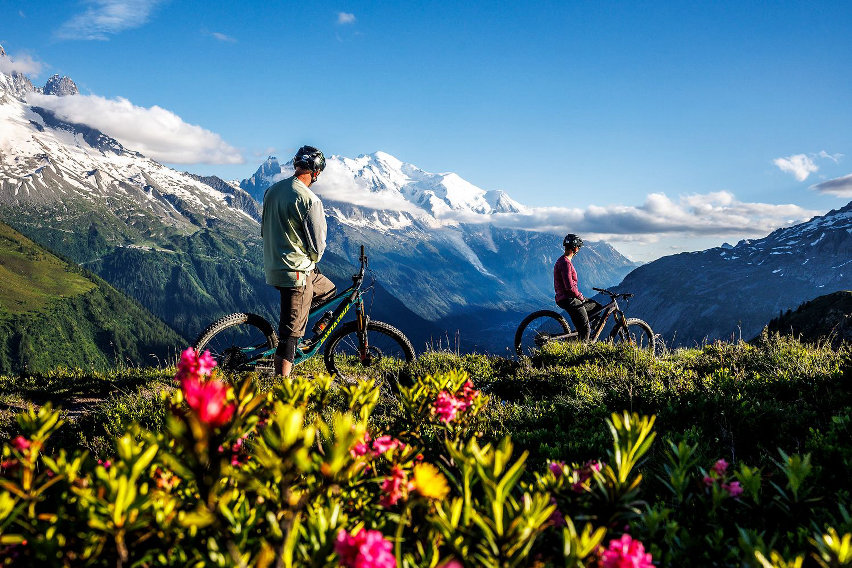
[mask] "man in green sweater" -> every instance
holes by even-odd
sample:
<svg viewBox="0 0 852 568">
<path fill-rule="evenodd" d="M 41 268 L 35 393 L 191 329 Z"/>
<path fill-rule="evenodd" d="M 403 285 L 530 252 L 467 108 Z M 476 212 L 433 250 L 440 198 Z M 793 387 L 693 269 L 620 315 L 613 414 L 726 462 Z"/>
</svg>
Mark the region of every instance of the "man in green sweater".
<svg viewBox="0 0 852 568">
<path fill-rule="evenodd" d="M 329 299 L 337 293 L 334 284 L 317 270 L 316 266 L 325 251 L 327 226 L 322 202 L 309 188 L 325 168 L 325 158 L 321 151 L 311 146 L 302 146 L 293 159 L 295 174 L 269 187 L 264 194 L 261 230 L 264 248 L 264 266 L 266 282 L 280 290 L 281 310 L 279 329 L 279 342 L 274 359 L 275 375 L 290 376 L 298 341 L 304 336 L 311 304 Z"/>
</svg>

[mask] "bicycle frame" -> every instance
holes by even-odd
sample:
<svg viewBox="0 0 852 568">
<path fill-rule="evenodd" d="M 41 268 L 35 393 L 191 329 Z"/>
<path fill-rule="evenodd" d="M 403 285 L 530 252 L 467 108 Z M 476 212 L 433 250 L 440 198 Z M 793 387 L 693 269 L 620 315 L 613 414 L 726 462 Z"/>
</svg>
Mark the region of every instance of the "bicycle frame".
<svg viewBox="0 0 852 568">
<path fill-rule="evenodd" d="M 621 311 L 615 298 L 612 298 L 610 302 L 602 306 L 601 308 L 590 321 L 591 332 L 589 341 L 594 342 L 598 341 L 603 331 L 610 316 L 615 314 L 615 318 L 616 326 L 609 336 L 613 338 L 624 324 L 625 320 L 623 312 Z M 554 335 L 549 339 L 556 340 L 565 340 L 577 337 L 579 333 L 575 330 L 566 334 Z"/>
<path fill-rule="evenodd" d="M 352 277 L 353 282 L 351 286 L 330 299 L 312 308 L 309 313 L 308 320 L 314 319 L 318 314 L 323 313 L 333 308 L 332 322 L 322 331 L 317 341 L 311 345 L 309 349 L 303 351 L 304 337 L 297 346 L 293 366 L 297 365 L 312 357 L 317 353 L 341 322 L 350 309 L 355 305 L 359 345 L 359 354 L 362 360 L 366 359 L 368 351 L 367 326 L 369 318 L 365 313 L 361 287 L 367 262 L 367 258 L 364 253 L 364 248 L 362 244 L 360 257 L 361 267 L 359 273 Z M 256 365 L 260 360 L 273 356 L 276 349 L 266 349 L 259 353 L 251 353 L 252 349 L 242 349 L 247 358 L 245 364 L 251 366 Z"/>
</svg>

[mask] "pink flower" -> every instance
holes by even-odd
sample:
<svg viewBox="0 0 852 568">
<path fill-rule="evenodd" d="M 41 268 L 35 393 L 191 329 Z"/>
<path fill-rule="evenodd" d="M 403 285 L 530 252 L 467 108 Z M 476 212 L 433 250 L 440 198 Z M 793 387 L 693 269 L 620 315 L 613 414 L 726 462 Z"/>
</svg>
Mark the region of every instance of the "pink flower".
<svg viewBox="0 0 852 568">
<path fill-rule="evenodd" d="M 379 531 L 361 529 L 352 536 L 342 528 L 338 533 L 335 545 L 335 550 L 340 557 L 340 565 L 346 568 L 396 568 L 396 560 L 392 552 L 392 543 L 384 538 L 383 534 Z"/>
<path fill-rule="evenodd" d="M 607 549 L 602 556 L 603 568 L 653 568 L 652 559 L 651 554 L 645 552 L 643 544 L 639 541 L 633 540 L 629 534 L 625 534 L 619 539 L 615 539 L 611 540 Z"/>
<path fill-rule="evenodd" d="M 406 496 L 408 490 L 410 489 L 406 473 L 403 469 L 398 466 L 393 466 L 391 477 L 386 478 L 382 484 L 381 489 L 384 494 L 380 501 L 381 505 L 387 507 L 395 505 Z"/>
<path fill-rule="evenodd" d="M 222 426 L 230 420 L 236 408 L 236 404 L 227 402 L 228 386 L 220 381 L 202 381 L 198 377 L 190 376 L 183 380 L 182 386 L 185 398 L 189 407 L 194 411 L 202 422 L 214 427 Z"/>
<path fill-rule="evenodd" d="M 109 460 L 102 460 L 98 459 L 98 464 L 102 466 L 106 469 L 110 469 L 111 465 L 111 461 Z"/>
<path fill-rule="evenodd" d="M 200 357 L 193 348 L 190 347 L 182 352 L 180 361 L 177 366 L 178 371 L 175 378 L 180 381 L 192 377 L 196 378 L 209 375 L 217 363 L 207 350 Z"/>
<path fill-rule="evenodd" d="M 350 451 L 350 455 L 354 458 L 359 457 L 366 455 L 369 451 L 369 443 L 371 439 L 369 433 L 365 433 L 363 441 L 356 443 Z"/>
<path fill-rule="evenodd" d="M 711 487 L 715 483 L 715 479 L 712 477 L 708 476 L 704 476 L 703 481 L 706 487 Z"/>
<path fill-rule="evenodd" d="M 472 382 L 468 380 L 465 383 L 456 394 L 456 399 L 459 405 L 459 410 L 463 412 L 472 406 L 472 402 L 475 397 L 479 395 L 479 391 L 475 390 Z"/>
<path fill-rule="evenodd" d="M 373 451 L 376 455 L 385 453 L 385 452 L 399 448 L 403 446 L 401 442 L 388 435 L 378 437 L 372 443 Z"/>
<path fill-rule="evenodd" d="M 548 467 L 549 467 L 550 471 L 554 474 L 557 479 L 562 476 L 563 472 L 563 468 L 565 467 L 565 462 L 551 462 Z"/>
<path fill-rule="evenodd" d="M 32 443 L 26 438 L 20 435 L 12 439 L 12 446 L 19 451 L 23 452 L 29 449 Z"/>
<path fill-rule="evenodd" d="M 441 391 L 433 404 L 433 409 L 436 415 L 443 421 L 448 423 L 454 420 L 461 404 L 455 397 L 446 391 Z"/>
<path fill-rule="evenodd" d="M 724 459 L 721 459 L 716 462 L 712 468 L 712 470 L 720 476 L 724 476 L 727 469 L 729 465 Z"/>
<path fill-rule="evenodd" d="M 732 498 L 737 498 L 743 493 L 743 489 L 738 481 L 734 481 L 729 484 L 723 484 L 722 488 L 727 491 Z"/>
</svg>

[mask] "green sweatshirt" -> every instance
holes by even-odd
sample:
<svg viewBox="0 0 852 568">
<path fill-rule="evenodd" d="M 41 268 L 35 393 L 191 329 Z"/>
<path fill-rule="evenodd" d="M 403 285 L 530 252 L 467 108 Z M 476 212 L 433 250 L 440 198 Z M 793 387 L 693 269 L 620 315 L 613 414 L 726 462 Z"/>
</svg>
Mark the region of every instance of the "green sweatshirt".
<svg viewBox="0 0 852 568">
<path fill-rule="evenodd" d="M 294 176 L 276 183 L 267 189 L 263 201 L 263 213 L 261 227 L 264 249 L 264 269 L 267 283 L 273 286 L 284 287 L 298 287 L 306 284 L 306 273 L 314 269 L 315 263 L 319 261 L 325 251 L 327 226 L 322 202 L 307 186 Z"/>
</svg>

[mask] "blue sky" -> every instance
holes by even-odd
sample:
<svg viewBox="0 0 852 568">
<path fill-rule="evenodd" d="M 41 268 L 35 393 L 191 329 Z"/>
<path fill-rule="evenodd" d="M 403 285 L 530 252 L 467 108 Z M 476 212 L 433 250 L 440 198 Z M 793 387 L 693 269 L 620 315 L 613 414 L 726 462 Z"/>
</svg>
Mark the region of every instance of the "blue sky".
<svg viewBox="0 0 852 568">
<path fill-rule="evenodd" d="M 254 2 L 195 2 L 140 0 L 5 1 L 0 6 L 0 44 L 39 86 L 53 73 L 72 77 L 82 92 L 103 104 L 120 104 L 150 119 L 181 123 L 171 135 L 140 140 L 145 152 L 180 169 L 232 179 L 248 178 L 269 153 L 287 159 L 301 143 L 313 143 L 328 153 L 352 157 L 381 150 L 432 172 L 453 171 L 483 189 L 503 189 L 519 202 L 558 213 L 564 207 L 579 232 L 606 236 L 631 257 L 644 259 L 766 234 L 772 228 L 844 205 L 852 196 L 852 145 L 852 2 L 528 2 Z M 696 232 L 688 227 L 712 217 L 713 221 Z"/>
</svg>

